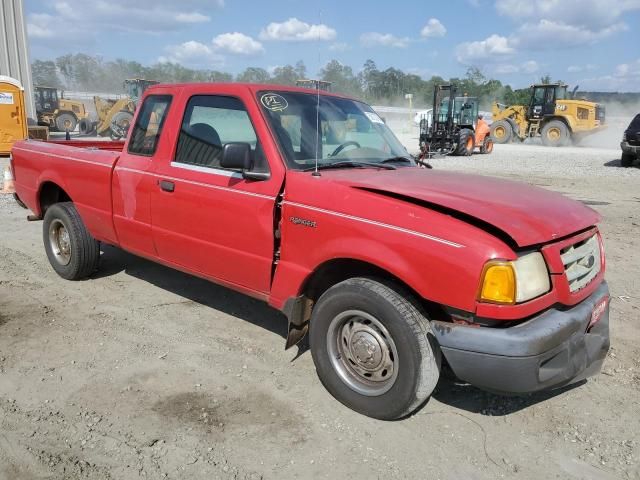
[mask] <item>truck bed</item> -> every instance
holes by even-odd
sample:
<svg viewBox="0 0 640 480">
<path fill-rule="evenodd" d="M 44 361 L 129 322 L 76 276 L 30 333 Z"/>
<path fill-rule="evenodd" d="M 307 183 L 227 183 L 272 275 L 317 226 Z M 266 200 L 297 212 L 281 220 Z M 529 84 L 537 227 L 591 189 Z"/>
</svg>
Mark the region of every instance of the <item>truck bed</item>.
<svg viewBox="0 0 640 480">
<path fill-rule="evenodd" d="M 47 181 L 59 185 L 73 202 L 85 221 L 87 227 L 97 239 L 117 244 L 117 239 L 113 226 L 111 211 L 111 188 L 112 172 L 125 142 L 79 141 L 51 141 L 47 142 L 27 140 L 16 143 L 12 151 L 15 181 L 22 200 L 36 215 L 41 215 L 40 192 L 47 187 Z"/>
</svg>

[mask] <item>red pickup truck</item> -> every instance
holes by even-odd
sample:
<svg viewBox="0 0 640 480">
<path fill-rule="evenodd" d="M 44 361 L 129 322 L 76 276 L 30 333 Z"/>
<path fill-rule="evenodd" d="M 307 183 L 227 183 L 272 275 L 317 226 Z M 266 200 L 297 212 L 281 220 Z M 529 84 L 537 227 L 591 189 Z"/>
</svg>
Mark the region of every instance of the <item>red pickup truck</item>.
<svg viewBox="0 0 640 480">
<path fill-rule="evenodd" d="M 51 265 L 60 276 L 71 281 L 90 276 L 98 267 L 101 242 L 263 299 L 288 317 L 287 348 L 309 333 L 310 349 L 320 380 L 335 398 L 358 412 L 385 420 L 407 416 L 426 402 L 436 386 L 444 360 L 459 378 L 481 388 L 504 393 L 523 393 L 569 385 L 599 372 L 609 346 L 608 287 L 604 280 L 605 260 L 596 211 L 554 192 L 504 180 L 426 169 L 417 164 L 370 106 L 339 95 L 283 86 L 236 84 L 155 85 L 146 92 L 126 142 L 66 143 L 18 142 L 13 149 L 11 165 L 19 197 L 43 223 L 44 246 Z"/>
</svg>

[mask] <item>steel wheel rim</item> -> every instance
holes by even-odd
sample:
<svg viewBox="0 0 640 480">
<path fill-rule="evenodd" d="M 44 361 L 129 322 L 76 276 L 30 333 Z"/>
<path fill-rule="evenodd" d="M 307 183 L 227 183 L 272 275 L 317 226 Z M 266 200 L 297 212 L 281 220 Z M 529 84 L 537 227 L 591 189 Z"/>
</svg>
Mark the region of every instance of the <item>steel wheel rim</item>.
<svg viewBox="0 0 640 480">
<path fill-rule="evenodd" d="M 547 136 L 549 139 L 555 141 L 559 139 L 561 135 L 560 134 L 560 129 L 556 127 L 549 129 Z"/>
<path fill-rule="evenodd" d="M 56 219 L 51 222 L 49 229 L 49 239 L 51 250 L 55 259 L 59 264 L 64 266 L 68 265 L 71 260 L 71 243 L 68 231 L 64 225 L 60 220 Z"/>
<path fill-rule="evenodd" d="M 387 392 L 394 384 L 398 375 L 398 353 L 393 339 L 383 324 L 375 317 L 360 310 L 348 310 L 334 317 L 329 326 L 326 339 L 328 352 L 332 366 L 342 381 L 355 392 L 367 396 L 378 396 Z"/>
<path fill-rule="evenodd" d="M 495 128 L 494 133 L 495 137 L 498 138 L 502 138 L 504 137 L 506 133 L 506 129 L 504 127 L 500 126 L 499 126 Z"/>
</svg>

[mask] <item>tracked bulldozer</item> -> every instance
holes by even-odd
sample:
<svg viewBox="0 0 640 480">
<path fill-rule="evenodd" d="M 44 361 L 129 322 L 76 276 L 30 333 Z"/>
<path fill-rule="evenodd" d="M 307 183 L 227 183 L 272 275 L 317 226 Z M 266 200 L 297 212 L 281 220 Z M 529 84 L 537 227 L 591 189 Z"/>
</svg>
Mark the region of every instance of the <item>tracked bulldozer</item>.
<svg viewBox="0 0 640 480">
<path fill-rule="evenodd" d="M 529 138 L 541 138 L 543 144 L 549 146 L 564 146 L 578 142 L 585 136 L 598 132 L 605 128 L 605 108 L 601 105 L 584 99 L 575 99 L 576 88 L 571 94 L 567 94 L 567 84 L 555 83 L 557 84 L 540 84 L 532 85 L 529 105 L 503 105 L 495 102 L 492 109 L 493 122 L 491 126 L 491 136 L 494 142 L 502 144 L 516 140 L 523 141 Z"/>
<path fill-rule="evenodd" d="M 80 133 L 88 135 L 95 133 L 100 136 L 109 136 L 112 140 L 117 140 L 126 136 L 130 126 L 138 102 L 145 90 L 149 87 L 159 82 L 142 79 L 128 79 L 124 81 L 125 97 L 116 100 L 112 99 L 107 99 L 97 96 L 94 97 L 94 103 L 96 111 L 97 120 L 86 119 L 79 124 Z"/>
</svg>

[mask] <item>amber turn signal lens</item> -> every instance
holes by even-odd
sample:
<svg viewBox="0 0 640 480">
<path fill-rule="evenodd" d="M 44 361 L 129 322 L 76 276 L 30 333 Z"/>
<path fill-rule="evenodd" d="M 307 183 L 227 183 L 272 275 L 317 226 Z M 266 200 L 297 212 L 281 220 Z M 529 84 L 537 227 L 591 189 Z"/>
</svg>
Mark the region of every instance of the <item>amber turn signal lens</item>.
<svg viewBox="0 0 640 480">
<path fill-rule="evenodd" d="M 480 301 L 505 304 L 511 304 L 515 303 L 516 295 L 516 282 L 515 273 L 513 267 L 510 263 L 502 262 L 488 263 L 484 270 L 483 280 L 481 286 L 479 298 Z"/>
</svg>

